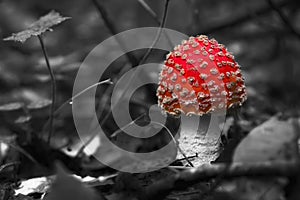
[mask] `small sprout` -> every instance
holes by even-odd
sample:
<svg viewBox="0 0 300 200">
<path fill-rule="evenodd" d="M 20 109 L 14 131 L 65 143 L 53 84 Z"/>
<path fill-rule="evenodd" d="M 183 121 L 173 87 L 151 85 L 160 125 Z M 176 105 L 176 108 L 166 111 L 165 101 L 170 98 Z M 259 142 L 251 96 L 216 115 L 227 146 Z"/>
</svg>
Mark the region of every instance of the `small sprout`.
<svg viewBox="0 0 300 200">
<path fill-rule="evenodd" d="M 50 112 L 50 124 L 48 138 L 48 143 L 50 143 L 51 136 L 52 136 L 55 106 L 56 102 L 56 82 L 54 73 L 50 65 L 50 64 L 46 49 L 42 38 L 42 34 L 47 31 L 52 31 L 52 27 L 59 24 L 68 19 L 71 19 L 68 17 L 63 17 L 58 13 L 54 11 L 50 11 L 47 15 L 43 16 L 38 20 L 32 24 L 26 29 L 18 33 L 14 33 L 9 37 L 4 39 L 5 41 L 9 41 L 10 40 L 19 42 L 24 43 L 25 41 L 33 36 L 37 36 L 39 40 L 41 47 L 45 60 L 46 65 L 48 69 L 51 79 L 51 88 L 52 104 Z"/>
</svg>

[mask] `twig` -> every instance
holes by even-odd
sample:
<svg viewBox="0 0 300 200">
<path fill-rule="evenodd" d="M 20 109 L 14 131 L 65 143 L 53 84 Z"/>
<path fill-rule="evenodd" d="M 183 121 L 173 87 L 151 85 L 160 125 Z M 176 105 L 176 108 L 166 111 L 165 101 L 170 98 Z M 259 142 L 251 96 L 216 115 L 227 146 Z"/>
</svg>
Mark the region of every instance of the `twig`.
<svg viewBox="0 0 300 200">
<path fill-rule="evenodd" d="M 42 166 L 41 165 L 34 157 L 29 154 L 31 153 L 29 153 L 23 148 L 18 145 L 11 142 L 5 142 L 6 144 L 10 146 L 10 147 L 15 149 L 26 157 L 34 163 L 34 164 L 38 165 Z"/>
<path fill-rule="evenodd" d="M 170 0 L 166 0 L 165 3 L 165 5 L 162 19 L 161 21 L 160 28 L 150 48 L 148 48 L 147 52 L 145 54 L 141 60 L 140 59 L 139 65 L 144 63 L 147 59 L 151 53 L 153 49 L 153 48 L 158 41 L 161 35 L 162 31 L 162 29 L 165 25 L 168 9 L 169 3 Z"/>
<path fill-rule="evenodd" d="M 278 6 L 271 1 L 273 0 L 267 0 L 267 1 L 272 9 L 274 9 L 280 17 L 281 19 L 284 23 L 288 29 L 290 29 L 291 32 L 299 39 L 300 39 L 300 34 L 293 26 L 290 22 L 288 18 L 282 11 L 279 6 Z"/>
<path fill-rule="evenodd" d="M 212 183 L 210 187 L 205 191 L 199 195 L 199 199 L 203 199 L 204 200 L 208 198 L 209 196 L 210 195 L 219 187 L 223 180 L 225 175 L 228 171 L 230 166 L 230 163 L 226 163 L 226 165 L 222 173 L 219 174 L 215 179 L 216 180 L 210 181 Z"/>
<path fill-rule="evenodd" d="M 197 158 L 198 157 L 198 153 L 194 153 L 196 154 L 192 156 L 187 156 L 188 159 Z M 177 159 L 173 162 L 179 162 L 185 160 L 185 158 L 179 158 L 181 159 Z"/>
<path fill-rule="evenodd" d="M 156 198 L 158 200 L 156 195 L 160 193 L 165 195 L 168 195 L 171 191 L 184 189 L 202 181 L 206 181 L 217 177 L 221 175 L 224 179 L 228 179 L 246 176 L 249 177 L 261 177 L 284 176 L 293 176 L 299 172 L 300 166 L 299 161 L 277 161 L 273 162 L 249 163 L 234 163 L 229 166 L 227 164 L 223 164 L 203 165 L 197 168 L 193 168 L 187 169 L 174 175 L 157 182 L 149 186 L 145 190 L 145 195 L 150 195 L 147 199 L 152 199 Z M 223 171 L 228 167 L 229 170 Z M 159 199 L 163 199 L 161 196 Z"/>
<path fill-rule="evenodd" d="M 144 55 L 143 58 L 139 61 L 138 65 L 144 64 L 144 63 L 147 59 L 151 53 L 153 49 L 153 48 L 158 41 L 160 37 L 162 32 L 162 28 L 164 27 L 166 20 L 167 13 L 168 9 L 169 1 L 171 0 L 166 0 L 165 2 L 165 6 L 163 14 L 162 20 L 158 33 L 157 33 L 155 38 L 150 48 L 149 47 L 147 51 Z M 138 73 L 136 72 L 132 74 L 129 80 L 130 80 L 125 87 L 125 88 L 122 92 L 120 96 L 123 97 L 128 91 L 130 83 L 131 85 L 132 80 L 134 80 Z M 117 101 L 116 106 L 118 103 Z M 113 107 L 112 110 L 114 109 Z"/>
<path fill-rule="evenodd" d="M 12 162 L 4 164 L 0 166 L 0 173 L 6 168 L 17 165 L 21 164 L 20 163 L 19 161 L 15 162 Z"/>
<path fill-rule="evenodd" d="M 161 26 L 163 20 L 161 21 L 158 17 L 157 15 L 145 1 L 146 0 L 138 0 L 138 4 L 139 2 L 140 4 L 154 20 L 158 25 L 159 26 Z M 167 40 L 167 41 L 172 48 L 174 45 L 171 40 L 167 33 L 163 32 Z M 164 12 L 165 14 L 165 11 Z"/>
<path fill-rule="evenodd" d="M 248 21 L 252 19 L 256 16 L 258 16 L 266 14 L 272 11 L 272 10 L 268 5 L 260 8 L 259 8 L 251 13 L 246 13 L 242 15 L 231 20 L 227 20 L 224 22 L 218 25 L 204 29 L 202 29 L 202 27 L 197 30 L 198 33 L 208 34 L 222 30 L 228 28 L 235 26 Z M 290 4 L 293 1 L 282 1 L 282 2 L 277 4 L 277 7 L 284 7 Z M 195 33 L 191 33 L 189 34 L 193 34 Z M 255 15 L 252 14 L 254 13 Z"/>
<path fill-rule="evenodd" d="M 228 172 L 224 174 L 224 178 L 229 178 L 245 176 L 251 177 L 264 176 L 291 176 L 298 172 L 300 164 L 298 161 L 275 161 L 273 162 L 249 163 L 232 163 L 229 167 L 227 171 Z M 208 180 L 214 178 L 220 175 L 228 167 L 227 164 L 215 164 L 213 165 L 207 165 L 201 166 L 195 170 L 191 169 L 183 172 L 180 179 L 185 181 L 190 180 L 188 181 L 195 180 L 193 181 Z"/>
<path fill-rule="evenodd" d="M 158 41 L 160 37 L 162 32 L 162 28 L 164 27 L 166 20 L 167 13 L 168 9 L 169 1 L 171 0 L 166 0 L 165 2 L 165 6 L 163 14 L 162 20 L 158 33 L 157 33 L 155 38 L 150 48 L 149 47 L 147 51 L 144 55 L 143 58 L 139 61 L 138 65 L 144 64 L 144 63 L 147 59 L 151 53 L 153 49 L 153 48 Z M 132 80 L 134 80 L 138 73 L 136 72 L 132 74 L 129 80 L 130 80 L 125 87 L 125 88 L 122 92 L 120 96 L 123 97 L 128 91 L 130 83 L 131 85 Z M 115 104 L 117 105 L 119 101 Z M 112 110 L 114 109 L 113 107 Z"/>
<path fill-rule="evenodd" d="M 190 166 L 190 167 L 194 167 L 193 165 L 188 158 L 177 142 L 176 140 L 169 129 L 163 124 L 158 122 L 151 122 L 151 123 L 157 124 L 165 128 L 167 131 L 169 135 L 174 143 L 176 147 L 179 151 Z"/>
<path fill-rule="evenodd" d="M 59 108 L 55 110 L 54 115 L 53 124 L 54 122 L 55 117 L 57 117 L 57 116 L 66 105 L 72 104 L 72 101 L 87 91 L 97 86 L 104 84 L 114 84 L 109 80 L 111 79 L 108 79 L 100 82 L 98 82 L 86 88 L 70 98 L 66 101 L 60 106 L 59 107 Z M 49 119 L 44 126 L 43 129 L 43 130 L 46 129 L 46 128 L 50 122 Z"/>
<path fill-rule="evenodd" d="M 157 15 L 151 8 L 144 0 L 138 0 L 138 2 L 147 12 L 148 14 L 149 12 L 150 16 L 154 19 L 156 23 L 160 25 L 161 23 L 161 22 Z"/>
<path fill-rule="evenodd" d="M 162 21 L 160 28 L 160 30 L 156 36 L 156 37 L 150 48 L 149 47 L 150 51 L 147 51 L 141 60 L 138 64 L 139 65 L 141 64 L 147 59 L 151 52 L 151 50 L 158 40 L 161 34 L 161 30 L 165 23 L 166 19 L 169 0 L 166 0 L 166 2 L 163 16 Z M 96 131 L 82 147 L 81 147 L 76 156 L 80 156 L 84 149 L 98 134 Z M 111 109 L 105 116 L 102 121 L 101 120 L 100 126 L 103 126 L 109 118 L 109 117 L 111 114 L 113 109 L 117 106 L 120 101 L 120 98 L 116 103 Z M 132 74 L 129 80 L 130 80 L 125 87 L 126 88 L 122 91 L 120 96 L 123 97 L 127 92 L 130 84 L 133 79 L 134 81 L 134 79 L 137 74 L 136 72 Z M 92 1 L 97 3 L 97 1 L 96 0 L 92 0 Z"/>
<path fill-rule="evenodd" d="M 269 192 L 275 187 L 276 187 L 277 183 L 273 182 L 272 183 L 268 183 L 270 184 L 269 187 L 268 186 L 264 192 L 263 190 L 263 193 L 257 196 L 259 197 L 255 199 L 260 200 L 262 200 L 267 199 L 265 197 L 268 193 Z"/>
<path fill-rule="evenodd" d="M 118 34 L 117 28 L 115 27 L 113 22 L 110 18 L 103 4 L 102 5 L 102 0 L 100 2 L 96 0 L 92 0 L 93 3 L 97 9 L 103 20 L 105 24 L 109 30 L 112 35 L 114 36 L 117 34 Z M 134 66 L 138 65 L 138 61 L 132 53 L 128 52 L 127 51 L 126 45 L 124 43 L 119 37 L 115 37 L 116 40 L 123 51 L 127 53 L 124 55 L 126 55 L 129 62 Z"/>
<path fill-rule="evenodd" d="M 95 87 L 106 83 L 111 84 L 113 84 L 110 79 L 109 79 L 102 81 L 92 85 L 86 88 L 75 95 L 71 98 L 70 97 L 69 101 L 73 101 L 75 99 L 79 96 L 86 92 L 87 91 Z"/>
<path fill-rule="evenodd" d="M 124 130 L 132 125 L 138 120 L 145 116 L 146 114 L 144 113 L 142 114 L 135 119 L 131 122 L 127 124 L 121 128 L 115 131 L 114 133 L 110 135 L 110 138 L 114 138 L 115 137 Z"/>
<path fill-rule="evenodd" d="M 48 137 L 47 141 L 49 145 L 50 143 L 50 142 L 53 130 L 53 122 L 55 109 L 56 99 L 56 82 L 55 78 L 54 73 L 50 65 L 47 53 L 42 37 L 39 35 L 38 34 L 38 38 L 40 42 L 40 43 L 44 56 L 46 63 L 46 65 L 48 69 L 51 79 L 51 83 L 52 91 L 51 90 L 52 101 L 50 113 L 50 125 L 49 130 Z"/>
</svg>

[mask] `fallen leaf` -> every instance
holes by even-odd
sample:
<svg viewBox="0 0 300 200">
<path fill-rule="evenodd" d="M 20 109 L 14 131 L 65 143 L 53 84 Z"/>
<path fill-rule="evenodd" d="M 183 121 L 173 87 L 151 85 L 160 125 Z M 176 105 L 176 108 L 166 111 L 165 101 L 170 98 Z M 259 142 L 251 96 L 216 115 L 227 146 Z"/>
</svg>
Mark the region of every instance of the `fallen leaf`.
<svg viewBox="0 0 300 200">
<path fill-rule="evenodd" d="M 0 112 L 3 111 L 1 112 L 6 112 L 19 110 L 23 107 L 23 103 L 21 102 L 15 102 L 6 104 L 0 106 Z"/>
<path fill-rule="evenodd" d="M 23 195 L 27 195 L 33 193 L 44 193 L 49 189 L 50 185 L 51 184 L 53 180 L 46 177 L 41 177 L 37 178 L 34 178 L 22 181 L 19 187 L 15 191 L 15 195 L 21 194 Z"/>
<path fill-rule="evenodd" d="M 30 122 L 31 118 L 31 116 L 27 115 L 26 116 L 22 116 L 18 117 L 15 121 L 16 124 L 25 124 L 29 122 Z"/>
<path fill-rule="evenodd" d="M 49 107 L 52 103 L 52 101 L 48 99 L 42 99 L 34 102 L 32 102 L 28 105 L 27 106 L 28 109 L 31 110 L 41 109 L 45 108 L 49 108 Z"/>
<path fill-rule="evenodd" d="M 2 124 L 3 125 L 4 125 L 6 121 L 6 123 L 11 123 L 15 121 L 19 116 L 24 114 L 24 112 L 23 108 L 24 104 L 21 102 L 15 102 L 6 104 L 0 106 L 0 117 L 3 117 L 1 122 Z"/>
<path fill-rule="evenodd" d="M 74 177 L 68 174 L 67 174 L 65 170 L 61 164 L 57 164 L 57 175 L 56 179 L 52 185 L 50 191 L 48 195 L 46 195 L 45 200 L 84 200 L 99 200 L 104 199 L 98 194 L 91 188 L 84 186 L 84 184 Z"/>
<path fill-rule="evenodd" d="M 286 121 L 281 121 L 276 117 L 272 117 L 272 118 L 252 130 L 243 141 L 239 144 L 234 153 L 233 162 L 239 162 L 248 163 L 246 162 L 287 161 L 297 159 L 298 151 L 298 135 L 292 124 Z M 240 178 L 233 181 L 236 187 L 234 191 L 237 196 L 244 200 L 253 200 L 257 199 L 264 200 L 280 200 L 285 199 L 284 194 L 284 187 L 287 183 L 286 178 L 279 178 Z"/>
<path fill-rule="evenodd" d="M 298 146 L 297 142 L 298 134 L 294 129 L 292 124 L 286 121 L 281 121 L 276 118 L 278 117 L 273 117 L 261 125 L 253 129 L 244 140 L 243 139 L 236 149 L 233 159 L 233 162 L 249 162 L 280 161 L 289 160 L 297 157 L 298 153 Z"/>
</svg>

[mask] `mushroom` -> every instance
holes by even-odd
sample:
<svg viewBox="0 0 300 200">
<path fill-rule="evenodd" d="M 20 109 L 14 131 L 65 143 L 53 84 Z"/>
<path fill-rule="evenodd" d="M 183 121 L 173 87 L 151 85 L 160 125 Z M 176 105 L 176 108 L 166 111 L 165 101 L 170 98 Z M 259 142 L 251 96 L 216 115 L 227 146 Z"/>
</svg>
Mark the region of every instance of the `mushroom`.
<svg viewBox="0 0 300 200">
<path fill-rule="evenodd" d="M 187 40 L 182 41 L 180 45 L 176 46 L 173 51 L 168 54 L 159 77 L 159 83 L 157 91 L 158 103 L 162 110 L 168 114 L 177 117 L 182 113 L 186 115 L 196 117 L 188 117 L 196 119 L 204 114 L 214 113 L 214 116 L 210 116 L 209 128 L 204 132 L 199 128 L 202 126 L 199 121 L 197 128 L 197 137 L 186 135 L 182 139 L 183 143 L 190 139 L 199 141 L 197 143 L 200 148 L 203 144 L 206 152 L 199 152 L 197 148 L 191 147 L 187 147 L 199 154 L 199 161 L 201 164 L 213 161 L 219 156 L 220 140 L 220 115 L 225 121 L 226 112 L 228 108 L 241 106 L 247 98 L 245 88 L 244 79 L 241 73 L 239 64 L 234 60 L 234 56 L 226 49 L 224 45 L 220 44 L 214 39 L 208 39 L 207 36 L 202 35 L 195 37 L 191 37 Z M 191 127 L 182 127 L 189 129 Z"/>
<path fill-rule="evenodd" d="M 173 51 L 168 54 L 164 63 L 159 79 L 159 85 L 157 91 L 158 103 L 164 111 L 174 116 L 178 116 L 182 113 L 189 115 L 201 115 L 227 109 L 237 105 L 242 105 L 246 98 L 244 79 L 241 73 L 239 64 L 234 60 L 234 56 L 228 51 L 223 44 L 219 44 L 215 39 L 209 39 L 204 34 L 196 37 L 191 37 L 187 40 L 182 41 L 181 45 L 176 46 Z"/>
</svg>

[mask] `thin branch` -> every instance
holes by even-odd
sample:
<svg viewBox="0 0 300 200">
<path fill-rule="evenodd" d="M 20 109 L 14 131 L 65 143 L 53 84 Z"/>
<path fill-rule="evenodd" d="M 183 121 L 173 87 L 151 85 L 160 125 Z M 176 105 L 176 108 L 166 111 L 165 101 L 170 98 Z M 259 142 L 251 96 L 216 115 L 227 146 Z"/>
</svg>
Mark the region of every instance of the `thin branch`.
<svg viewBox="0 0 300 200">
<path fill-rule="evenodd" d="M 118 34 L 117 28 L 115 27 L 113 22 L 109 16 L 106 10 L 104 4 L 103 6 L 102 0 L 100 2 L 96 0 L 92 0 L 93 3 L 95 7 L 96 7 L 104 22 L 111 34 L 114 36 L 117 34 Z M 124 43 L 119 37 L 115 37 L 116 40 L 123 51 L 126 52 L 125 56 L 126 54 L 128 61 L 133 65 L 131 66 L 135 66 L 138 64 L 138 60 L 136 58 L 132 53 L 128 52 L 127 51 L 126 45 Z"/>
<path fill-rule="evenodd" d="M 155 22 L 160 25 L 161 23 L 161 22 L 157 15 L 145 1 L 146 0 L 138 0 L 138 2 L 145 10 L 146 11 L 147 11 L 152 18 L 152 20 L 153 18 Z"/>
<path fill-rule="evenodd" d="M 18 161 L 14 162 L 12 162 L 4 164 L 0 166 L 0 173 L 5 169 L 9 167 L 18 165 L 21 163 Z"/>
<path fill-rule="evenodd" d="M 110 79 L 105 80 L 100 82 L 98 82 L 86 88 L 75 95 L 68 100 L 68 102 L 70 102 L 77 98 L 77 97 L 81 95 L 87 91 L 95 87 L 106 83 L 109 84 L 113 84 Z"/>
<path fill-rule="evenodd" d="M 265 176 L 291 176 L 297 173 L 299 170 L 300 163 L 297 161 L 276 161 L 272 162 L 268 162 L 254 163 L 232 163 L 228 169 L 226 174 L 224 174 L 224 178 L 230 178 L 246 176 L 250 177 Z M 208 180 L 216 177 L 223 173 L 226 168 L 228 167 L 227 164 L 214 164 L 212 165 L 205 165 L 195 169 L 191 169 L 184 171 L 181 175 L 180 180 L 187 181 L 192 181 Z"/>
<path fill-rule="evenodd" d="M 15 149 L 26 157 L 30 160 L 35 164 L 41 166 L 41 164 L 23 148 L 20 146 L 11 142 L 4 142 L 12 148 Z"/>
<path fill-rule="evenodd" d="M 230 167 L 230 163 L 226 163 L 226 165 L 223 171 L 223 172 L 220 173 L 215 179 L 210 181 L 211 183 L 210 187 L 199 195 L 199 199 L 203 199 L 203 200 L 207 199 L 209 195 L 210 195 L 220 186 L 223 181 L 225 175 L 227 174 Z"/>
<path fill-rule="evenodd" d="M 160 26 L 160 28 L 150 48 L 148 48 L 147 52 L 145 54 L 141 60 L 140 59 L 139 65 L 144 64 L 144 63 L 147 59 L 151 53 L 153 49 L 153 48 L 158 41 L 161 35 L 163 29 L 161 29 L 165 26 L 168 9 L 169 3 L 170 0 L 166 0 L 165 3 L 163 15 Z"/>
<path fill-rule="evenodd" d="M 120 133 L 122 133 L 122 131 L 129 127 L 139 120 L 143 118 L 146 114 L 144 113 L 142 114 L 132 121 L 121 128 L 117 130 L 112 134 L 111 133 L 110 138 L 114 138 L 115 137 Z"/>
<path fill-rule="evenodd" d="M 191 167 L 195 167 L 194 166 L 184 152 L 179 145 L 169 129 L 163 124 L 158 122 L 150 122 L 156 124 L 157 124 L 165 128 L 167 131 L 169 135 L 174 143 L 176 147 L 182 155 L 187 162 Z"/>
<path fill-rule="evenodd" d="M 160 38 L 161 34 L 162 34 L 163 28 L 165 25 L 167 16 L 168 8 L 170 0 L 165 0 L 165 4 L 164 8 L 163 15 L 159 29 L 153 42 L 151 45 L 151 47 L 147 49 L 147 51 L 139 62 L 138 65 L 144 64 L 147 59 L 150 55 L 153 49 L 153 48 L 156 44 Z M 130 80 L 125 87 L 125 88 L 122 93 L 121 96 L 122 97 L 128 92 L 129 86 L 131 83 L 136 77 L 138 73 L 136 72 L 132 74 L 129 80 Z M 118 103 L 117 101 L 117 103 L 116 106 Z"/>
<path fill-rule="evenodd" d="M 38 40 L 39 38 L 40 43 L 44 56 L 46 63 L 46 65 L 48 69 L 51 79 L 51 85 L 52 89 L 51 92 L 52 101 L 50 113 L 50 118 L 49 116 L 50 121 L 49 124 L 50 122 L 48 137 L 47 141 L 49 145 L 50 143 L 50 142 L 53 130 L 53 122 L 55 109 L 56 99 L 56 82 L 55 78 L 54 73 L 50 65 L 47 52 L 42 38 L 39 34 L 38 36 Z"/>
<path fill-rule="evenodd" d="M 223 164 L 203 165 L 197 168 L 193 168 L 187 169 L 174 175 L 156 182 L 145 189 L 145 195 L 147 195 L 148 199 L 163 199 L 162 195 L 158 198 L 157 194 L 164 194 L 164 197 L 168 195 L 171 191 L 184 189 L 200 182 L 209 180 L 217 177 L 221 175 L 225 179 L 230 179 L 240 177 L 267 177 L 282 176 L 289 177 L 293 176 L 298 173 L 299 173 L 300 165 L 298 161 L 276 161 L 272 162 L 268 162 L 256 163 L 234 163 L 229 166 L 229 168 L 227 164 Z"/>
<path fill-rule="evenodd" d="M 158 41 L 162 31 L 161 31 L 165 24 L 167 13 L 169 2 L 171 0 L 166 0 L 164 12 L 161 25 L 159 30 L 154 41 L 151 46 L 145 54 L 141 60 L 138 64 L 139 65 L 141 64 L 147 59 L 151 52 L 151 50 L 153 47 L 157 42 Z M 102 126 L 106 123 L 110 116 L 112 112 L 112 111 L 118 104 L 122 98 L 120 98 L 107 114 L 105 116 L 101 122 L 100 121 L 100 126 Z M 76 156 L 80 156 L 85 147 L 100 133 L 95 132 L 82 147 L 81 147 Z M 122 92 L 120 96 L 123 97 L 127 92 L 130 84 L 133 79 L 134 81 L 134 79 L 137 74 L 136 72 L 132 74 L 129 80 L 129 81 Z M 97 1 L 96 0 L 91 0 L 94 2 L 95 1 L 97 4 Z"/>
<path fill-rule="evenodd" d="M 268 13 L 272 11 L 273 10 L 269 7 L 271 6 L 266 5 L 254 11 L 251 11 L 251 13 L 246 13 L 242 15 L 231 20 L 226 20 L 226 21 L 221 23 L 218 25 L 204 29 L 203 30 L 201 26 L 197 31 L 199 33 L 208 34 L 222 30 L 227 28 L 231 28 L 238 25 L 246 22 L 251 20 L 252 19 L 256 16 L 260 16 Z M 290 1 L 283 1 L 277 4 L 278 9 L 279 8 L 284 7 L 293 2 L 289 0 Z M 189 33 L 192 34 L 196 34 L 194 33 Z"/>
<path fill-rule="evenodd" d="M 189 156 L 188 156 L 185 158 L 176 159 L 174 162 L 179 162 L 185 160 L 186 158 L 190 159 L 197 158 L 198 157 L 198 153 L 195 153 L 195 155 Z"/>
<path fill-rule="evenodd" d="M 140 4 L 145 10 L 154 20 L 158 25 L 159 26 L 161 26 L 163 20 L 164 19 L 160 20 L 157 15 L 153 10 L 145 1 L 146 0 L 138 0 L 138 4 L 139 2 Z M 167 33 L 163 32 L 167 40 L 167 41 L 172 48 L 174 45 L 171 40 Z M 164 14 L 166 11 L 165 9 Z"/>
<path fill-rule="evenodd" d="M 99 135 L 99 133 L 98 132 L 94 132 L 94 133 L 80 148 L 77 153 L 75 157 L 80 157 L 82 154 L 84 150 L 87 146 L 88 145 L 94 140 L 97 135 Z M 123 132 L 121 131 L 123 130 L 131 125 L 144 116 L 146 114 L 143 114 L 141 115 L 134 120 L 128 124 L 127 124 L 123 127 L 114 132 L 110 135 L 111 138 L 116 137 L 119 133 Z M 104 120 L 101 121 L 100 125 L 101 127 L 105 124 L 104 123 L 108 118 L 111 112 L 110 112 L 105 116 Z"/>
<path fill-rule="evenodd" d="M 65 106 L 73 103 L 71 102 L 79 96 L 91 89 L 100 85 L 105 84 L 113 84 L 110 79 L 108 79 L 100 82 L 98 82 L 86 88 L 70 98 L 66 101 L 60 106 L 58 107 L 60 108 L 56 109 L 53 115 L 54 117 L 53 122 L 54 124 L 54 120 Z M 43 130 L 47 128 L 50 122 L 50 120 L 48 120 L 45 125 L 44 124 Z"/>
<path fill-rule="evenodd" d="M 282 12 L 281 8 L 274 3 L 273 4 L 272 0 L 267 0 L 267 1 L 272 9 L 274 9 L 277 13 L 288 29 L 299 39 L 300 39 L 300 34 L 293 26 L 290 22 L 287 16 Z"/>
</svg>

